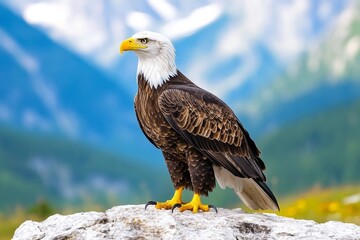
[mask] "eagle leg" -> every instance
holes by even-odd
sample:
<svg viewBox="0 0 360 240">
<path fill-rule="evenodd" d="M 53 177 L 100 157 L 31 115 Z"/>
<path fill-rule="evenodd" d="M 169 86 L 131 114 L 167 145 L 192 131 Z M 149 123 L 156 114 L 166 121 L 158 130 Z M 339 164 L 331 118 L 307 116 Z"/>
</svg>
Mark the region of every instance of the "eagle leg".
<svg viewBox="0 0 360 240">
<path fill-rule="evenodd" d="M 184 187 L 180 187 L 176 189 L 174 194 L 172 198 L 171 199 L 164 202 L 158 202 L 150 201 L 145 205 L 145 209 L 146 209 L 148 205 L 155 205 L 155 208 L 158 209 L 172 209 L 174 205 L 181 204 L 183 203 L 181 199 L 182 198 L 182 194 Z"/>
<path fill-rule="evenodd" d="M 218 212 L 216 207 L 212 205 L 206 205 L 201 203 L 201 199 L 200 194 L 196 193 L 194 193 L 194 195 L 192 199 L 189 203 L 183 204 L 177 204 L 173 206 L 172 211 L 176 208 L 179 207 L 179 211 L 182 212 L 186 210 L 189 210 L 193 212 L 193 213 L 197 213 L 199 210 L 199 209 L 205 212 L 207 212 L 212 208 L 214 209 L 216 213 Z"/>
</svg>

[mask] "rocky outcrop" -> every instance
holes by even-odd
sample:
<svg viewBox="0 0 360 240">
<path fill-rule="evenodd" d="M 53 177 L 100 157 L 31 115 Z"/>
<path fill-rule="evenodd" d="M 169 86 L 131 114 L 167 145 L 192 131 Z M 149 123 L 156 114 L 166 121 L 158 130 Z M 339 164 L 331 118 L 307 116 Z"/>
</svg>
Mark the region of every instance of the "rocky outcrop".
<svg viewBox="0 0 360 240">
<path fill-rule="evenodd" d="M 322 240 L 327 239 L 360 240 L 360 226 L 333 221 L 320 224 L 310 220 L 297 220 L 278 216 L 274 214 L 252 213 L 247 213 L 240 209 L 218 209 L 218 214 L 211 212 L 194 214 L 190 212 L 185 212 L 157 210 L 150 206 L 144 211 L 144 205 L 116 206 L 104 212 L 87 212 L 68 215 L 53 215 L 43 222 L 25 221 L 16 231 L 13 240 L 41 240 L 54 239 L 58 240 L 89 239 L 93 240 L 104 239 L 197 239 L 279 239 L 311 239 Z"/>
</svg>

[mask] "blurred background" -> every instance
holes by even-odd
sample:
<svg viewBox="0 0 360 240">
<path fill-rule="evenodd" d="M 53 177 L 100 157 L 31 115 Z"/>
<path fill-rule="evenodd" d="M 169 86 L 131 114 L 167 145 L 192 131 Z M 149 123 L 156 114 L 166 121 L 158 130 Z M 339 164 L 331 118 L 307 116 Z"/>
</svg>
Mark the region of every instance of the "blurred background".
<svg viewBox="0 0 360 240">
<path fill-rule="evenodd" d="M 144 203 L 149 200 L 166 200 L 172 195 L 173 189 L 161 153 L 150 144 L 139 129 L 133 109 L 133 98 L 136 92 L 136 76 L 137 60 L 133 52 L 119 56 L 119 45 L 124 39 L 141 30 L 150 30 L 162 33 L 172 39 L 176 49 L 178 68 L 198 85 L 216 94 L 232 107 L 261 150 L 263 159 L 268 167 L 266 173 L 269 184 L 279 200 L 281 208 L 280 215 L 313 219 L 319 221 L 338 220 L 360 224 L 360 1 L 344 0 L 266 0 L 218 0 L 183 1 L 167 0 L 142 0 L 138 1 L 118 0 L 96 1 L 76 0 L 0 0 L 0 236 L 11 236 L 16 227 L 26 219 L 41 220 L 54 213 L 68 213 L 86 210 L 101 210 L 115 205 Z M 238 207 L 241 201 L 231 192 L 218 189 L 205 201 L 221 207 Z"/>
</svg>

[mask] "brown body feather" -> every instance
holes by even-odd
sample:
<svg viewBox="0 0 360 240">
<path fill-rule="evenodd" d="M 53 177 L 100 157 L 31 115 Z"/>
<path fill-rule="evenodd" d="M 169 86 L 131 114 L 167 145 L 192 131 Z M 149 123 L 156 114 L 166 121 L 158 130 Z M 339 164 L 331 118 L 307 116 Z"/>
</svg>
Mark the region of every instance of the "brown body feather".
<svg viewBox="0 0 360 240">
<path fill-rule="evenodd" d="M 215 179 L 213 165 L 222 166 L 235 176 L 254 179 L 261 182 L 266 180 L 263 172 L 265 165 L 259 157 L 260 152 L 231 109 L 222 101 L 212 94 L 198 87 L 178 71 L 177 75 L 172 78 L 156 89 L 150 87 L 142 74 L 138 75 L 138 92 L 135 98 L 135 110 L 141 128 L 146 136 L 154 145 L 162 150 L 167 166 L 175 188 L 183 186 L 206 196 L 215 186 Z"/>
<path fill-rule="evenodd" d="M 215 178 L 211 162 L 190 144 L 178 133 L 170 126 L 163 114 L 158 103 L 161 95 L 164 91 L 172 87 L 171 80 L 155 90 L 148 84 L 142 75 L 138 75 L 138 92 L 135 98 L 135 109 L 138 120 L 142 130 L 148 139 L 157 147 L 161 149 L 171 177 L 173 183 L 175 188 L 184 187 L 197 192 L 203 195 L 207 195 L 215 186 Z"/>
</svg>

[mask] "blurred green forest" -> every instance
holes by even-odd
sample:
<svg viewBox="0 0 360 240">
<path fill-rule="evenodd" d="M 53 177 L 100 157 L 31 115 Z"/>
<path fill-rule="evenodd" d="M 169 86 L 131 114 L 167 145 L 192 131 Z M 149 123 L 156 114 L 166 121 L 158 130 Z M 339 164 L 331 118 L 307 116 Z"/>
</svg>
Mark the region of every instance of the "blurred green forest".
<svg viewBox="0 0 360 240">
<path fill-rule="evenodd" d="M 260 140 L 259 145 L 262 152 L 262 157 L 268 165 L 267 174 L 273 190 L 280 195 L 287 195 L 303 191 L 315 185 L 324 186 L 331 186 L 350 183 L 360 183 L 360 177 L 359 173 L 360 165 L 360 150 L 359 146 L 360 140 L 360 100 L 346 104 L 340 105 L 331 109 L 315 114 L 311 118 L 301 119 L 287 125 Z"/>
<path fill-rule="evenodd" d="M 145 199 L 149 199 L 154 194 L 161 193 L 160 189 L 172 187 L 168 181 L 163 181 L 162 177 L 156 178 L 152 176 L 166 176 L 164 172 L 115 155 L 86 144 L 81 144 L 69 139 L 63 139 L 45 135 L 20 132 L 7 127 L 0 127 L 0 191 L 3 195 L 0 199 L 0 212 L 11 213 L 16 206 L 28 207 L 40 200 L 48 201 L 57 208 L 66 207 L 70 205 L 74 207 L 81 206 L 89 201 L 94 204 L 99 204 L 103 206 L 111 206 L 115 204 L 134 203 L 140 203 Z M 156 185 L 157 189 L 151 189 L 149 185 Z M 104 185 L 106 185 L 106 189 L 112 188 L 106 192 Z"/>
</svg>

